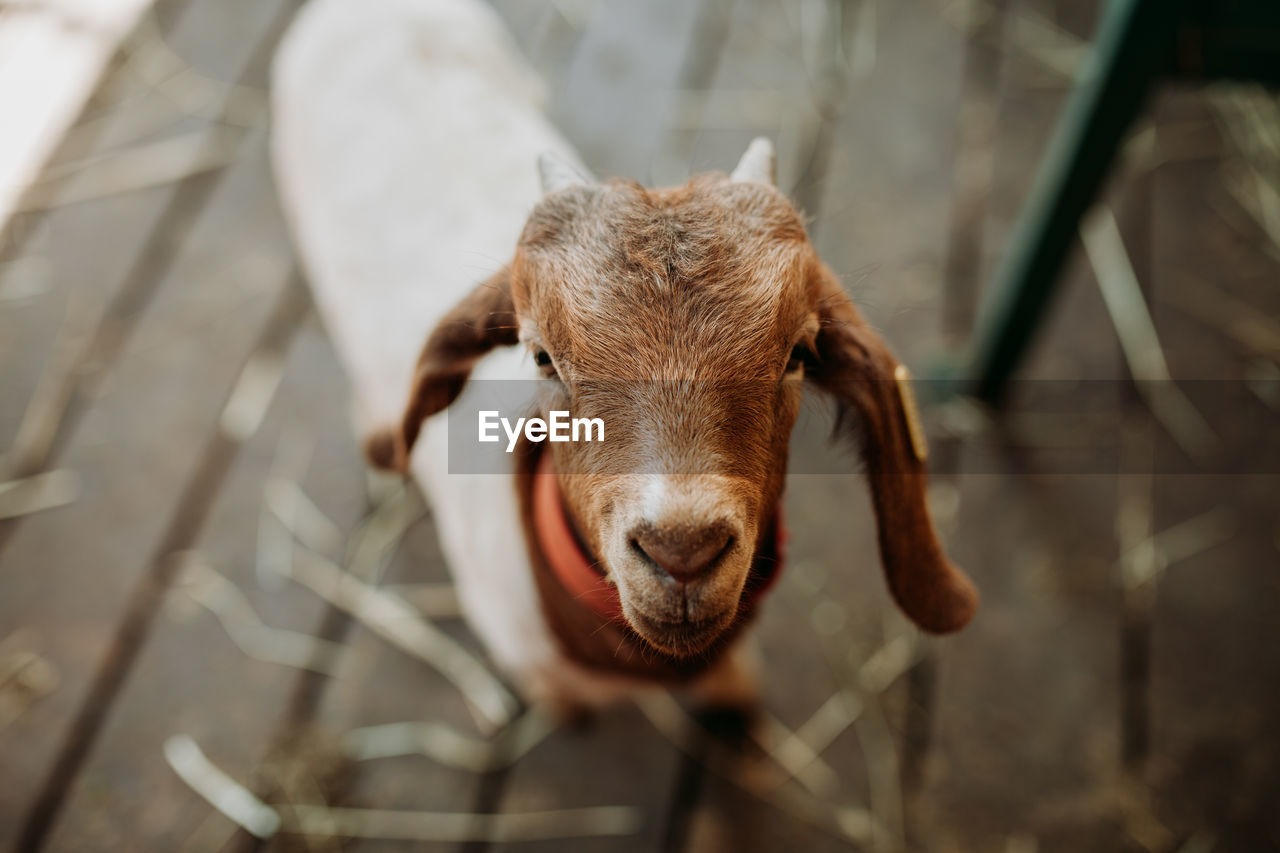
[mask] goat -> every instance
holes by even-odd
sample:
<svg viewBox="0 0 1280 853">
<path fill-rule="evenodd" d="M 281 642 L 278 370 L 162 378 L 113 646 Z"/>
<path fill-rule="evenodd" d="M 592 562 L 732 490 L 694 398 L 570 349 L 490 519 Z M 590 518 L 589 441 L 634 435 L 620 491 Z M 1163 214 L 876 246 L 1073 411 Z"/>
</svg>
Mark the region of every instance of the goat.
<svg viewBox="0 0 1280 853">
<path fill-rule="evenodd" d="M 902 611 L 928 632 L 952 632 L 969 621 L 978 600 L 972 584 L 943 554 L 926 509 L 924 451 L 898 364 L 809 244 L 801 216 L 774 184 L 772 146 L 757 139 L 731 174 L 699 175 L 680 187 L 650 190 L 630 181 L 596 182 L 541 112 L 539 87 L 494 13 L 476 0 L 312 0 L 288 32 L 274 66 L 274 159 L 282 200 L 320 310 L 353 383 L 357 415 L 371 461 L 385 468 L 411 472 L 428 495 L 465 614 L 493 658 L 531 698 L 567 708 L 595 707 L 653 683 L 690 684 L 707 702 L 740 706 L 753 700 L 754 684 L 742 629 L 777 570 L 787 449 L 805 381 L 833 396 L 861 442 L 887 584 Z M 521 444 L 507 476 L 450 472 L 443 410 L 468 398 L 468 378 L 535 379 L 537 406 L 599 416 L 610 432 L 600 443 Z"/>
</svg>

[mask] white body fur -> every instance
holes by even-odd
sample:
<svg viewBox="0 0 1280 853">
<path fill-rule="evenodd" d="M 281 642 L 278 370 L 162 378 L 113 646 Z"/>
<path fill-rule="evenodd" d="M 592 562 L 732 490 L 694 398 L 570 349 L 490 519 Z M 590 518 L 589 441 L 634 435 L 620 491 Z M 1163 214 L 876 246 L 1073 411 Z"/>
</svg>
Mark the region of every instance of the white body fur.
<svg viewBox="0 0 1280 853">
<path fill-rule="evenodd" d="M 363 434 L 400 419 L 418 353 L 428 333 L 451 307 L 510 258 L 527 215 L 539 197 L 537 155 L 550 150 L 577 162 L 576 154 L 542 114 L 540 85 L 495 14 L 478 0 L 313 0 L 302 9 L 280 47 L 274 67 L 274 163 L 282 201 L 319 308 L 354 388 L 358 422 Z M 443 414 L 427 421 L 410 467 L 433 507 L 439 535 L 466 617 L 500 667 L 517 680 L 531 700 L 600 706 L 646 684 L 587 671 L 562 655 L 542 615 L 526 550 L 512 477 L 449 474 Z M 750 689 L 736 654 L 707 674 L 699 686 L 712 701 L 741 702 Z M 536 371 L 524 350 L 506 349 L 483 359 L 473 378 L 536 378 Z"/>
</svg>

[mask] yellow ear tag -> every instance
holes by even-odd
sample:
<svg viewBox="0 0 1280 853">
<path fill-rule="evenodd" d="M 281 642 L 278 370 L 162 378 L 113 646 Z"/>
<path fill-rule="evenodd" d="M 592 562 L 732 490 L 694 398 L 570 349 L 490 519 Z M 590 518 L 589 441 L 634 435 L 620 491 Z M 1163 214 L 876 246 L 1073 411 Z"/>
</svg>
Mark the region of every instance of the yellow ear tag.
<svg viewBox="0 0 1280 853">
<path fill-rule="evenodd" d="M 899 398 L 904 414 L 913 451 L 918 461 L 923 462 L 927 461 L 928 455 L 928 446 L 911 384 L 911 375 L 906 365 L 898 364 L 895 369 L 894 374 Z"/>
</svg>

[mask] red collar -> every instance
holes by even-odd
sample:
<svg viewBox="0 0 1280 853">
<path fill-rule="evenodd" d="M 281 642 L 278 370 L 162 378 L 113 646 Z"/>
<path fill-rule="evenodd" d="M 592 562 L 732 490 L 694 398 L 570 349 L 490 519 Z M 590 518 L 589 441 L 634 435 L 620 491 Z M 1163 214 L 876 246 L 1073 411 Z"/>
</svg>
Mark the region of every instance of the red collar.
<svg viewBox="0 0 1280 853">
<path fill-rule="evenodd" d="M 532 504 L 534 528 L 540 550 L 559 583 L 576 599 L 607 621 L 625 624 L 618 590 L 589 559 L 574 534 L 564 511 L 558 480 L 551 453 L 545 452 L 540 454 L 533 477 Z M 751 609 L 772 586 L 783 568 L 787 534 L 782 518 L 782 507 L 779 503 L 771 533 L 760 543 L 739 609 Z"/>
<path fill-rule="evenodd" d="M 607 621 L 624 622 L 618 590 L 591 563 L 578 543 L 565 514 L 559 488 L 558 476 L 555 472 L 551 453 L 545 452 L 540 455 L 533 479 L 532 495 L 534 526 L 541 551 L 560 584 L 577 600 L 585 604 Z"/>
</svg>

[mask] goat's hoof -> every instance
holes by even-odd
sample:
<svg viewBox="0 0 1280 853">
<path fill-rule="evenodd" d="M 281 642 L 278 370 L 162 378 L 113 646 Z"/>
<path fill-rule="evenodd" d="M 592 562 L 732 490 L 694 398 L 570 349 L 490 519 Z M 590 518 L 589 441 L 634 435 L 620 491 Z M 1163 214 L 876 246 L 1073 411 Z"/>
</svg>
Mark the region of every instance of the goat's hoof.
<svg viewBox="0 0 1280 853">
<path fill-rule="evenodd" d="M 697 720 L 707 732 L 718 740 L 731 744 L 741 744 L 746 741 L 752 728 L 756 723 L 760 714 L 760 706 L 753 703 L 749 705 L 731 705 L 706 707 L 698 711 L 696 715 Z"/>
</svg>

